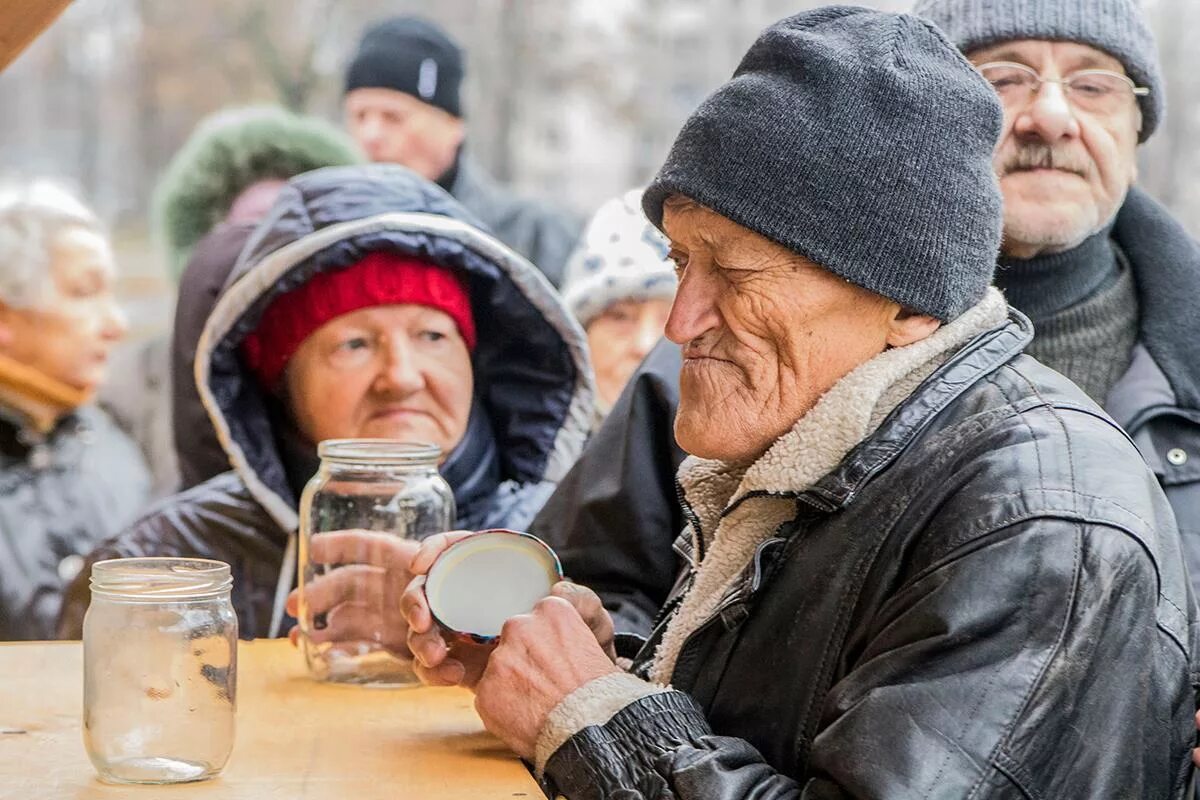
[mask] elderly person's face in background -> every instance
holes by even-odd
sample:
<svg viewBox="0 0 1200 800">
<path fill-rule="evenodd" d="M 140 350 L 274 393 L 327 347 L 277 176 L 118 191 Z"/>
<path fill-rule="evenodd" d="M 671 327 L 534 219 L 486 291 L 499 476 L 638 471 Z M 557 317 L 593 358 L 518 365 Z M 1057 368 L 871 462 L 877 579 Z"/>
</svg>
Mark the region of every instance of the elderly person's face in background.
<svg viewBox="0 0 1200 800">
<path fill-rule="evenodd" d="M 663 334 L 672 303 L 664 299 L 643 300 L 626 300 L 613 303 L 588 324 L 586 331 L 595 374 L 598 394 L 602 405 L 607 408 L 611 407 L 634 372 Z"/>
<path fill-rule="evenodd" d="M 34 307 L 14 308 L 0 304 L 0 349 L 11 358 L 36 369 L 51 378 L 84 391 L 93 391 L 105 380 L 110 351 L 127 334 L 127 321 L 114 296 L 115 264 L 111 248 L 103 235 L 87 228 L 76 226 L 63 229 L 51 241 L 49 252 L 50 269 L 45 295 Z"/>
<path fill-rule="evenodd" d="M 423 102 L 403 92 L 391 89 L 370 87 L 354 89 L 347 94 L 344 103 L 344 115 L 348 131 L 372 162 L 404 165 L 431 181 L 437 181 L 453 164 L 465 134 L 462 120 L 439 108 Z"/>
<path fill-rule="evenodd" d="M 304 340 L 289 363 L 285 374 L 286 396 L 301 434 L 314 443 L 333 438 L 389 438 L 438 444 L 447 455 L 464 437 L 472 401 L 473 372 L 468 348 L 452 318 L 444 312 L 421 305 L 405 304 L 366 308 L 332 319 Z"/>
<path fill-rule="evenodd" d="M 931 317 L 906 314 L 897 304 L 850 283 L 760 235 L 677 195 L 664 204 L 663 227 L 672 244 L 671 255 L 679 270 L 679 287 L 666 329 L 667 337 L 684 347 L 679 409 L 674 429 L 679 446 L 693 455 L 733 462 L 751 462 L 794 425 L 842 377 L 889 346 L 902 346 L 926 337 L 939 326 Z"/>
<path fill-rule="evenodd" d="M 1005 114 L 1004 129 L 994 159 L 1004 198 L 1004 252 L 1012 257 L 1029 258 L 1042 253 L 1069 250 L 1105 226 L 1115 216 L 1137 175 L 1136 154 L 1142 115 L 1133 92 L 1122 91 L 1100 103 L 1080 89 L 1066 95 L 1058 84 L 1043 84 L 1032 94 L 1003 85 L 997 86 Z M 1125 75 L 1124 67 L 1117 59 L 1095 48 L 1075 43 L 1019 39 L 970 52 L 969 57 L 976 67 L 1001 61 L 1027 65 L 1046 79 L 1061 80 L 1083 70 L 1101 69 Z"/>
</svg>

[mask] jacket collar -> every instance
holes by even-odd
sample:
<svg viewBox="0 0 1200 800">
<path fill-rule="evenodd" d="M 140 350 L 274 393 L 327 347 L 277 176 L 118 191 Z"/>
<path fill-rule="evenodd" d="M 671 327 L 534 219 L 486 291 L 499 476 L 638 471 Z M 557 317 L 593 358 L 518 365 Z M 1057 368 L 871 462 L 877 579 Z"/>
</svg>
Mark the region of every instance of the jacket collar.
<svg viewBox="0 0 1200 800">
<path fill-rule="evenodd" d="M 1121 426 L 1132 433 L 1149 414 L 1165 408 L 1173 408 L 1178 401 L 1167 377 L 1153 357 L 1143 344 L 1139 343 L 1133 347 L 1130 365 L 1124 374 L 1111 389 L 1103 408 Z"/>
<path fill-rule="evenodd" d="M 690 457 L 681 466 L 678 479 L 689 506 L 709 536 L 717 520 L 749 497 L 798 495 L 811 489 L 831 504 L 843 505 L 864 481 L 882 469 L 923 426 L 981 375 L 1020 352 L 1030 337 L 1005 336 L 1007 347 L 985 345 L 1015 324 L 1001 294 L 993 287 L 980 303 L 929 337 L 910 346 L 888 350 L 860 366 L 838 381 L 796 425 L 749 467 Z M 975 348 L 963 346 L 977 338 L 981 343 Z M 1032 328 L 1024 317 L 1012 311 L 1027 328 Z M 968 366 L 954 369 L 965 360 Z M 955 358 L 948 355 L 962 349 Z"/>
<path fill-rule="evenodd" d="M 1200 410 L 1200 309 L 1195 301 L 1200 295 L 1200 246 L 1164 208 L 1143 191 L 1133 188 L 1117 216 L 1113 236 L 1130 263 L 1138 290 L 1141 314 L 1140 340 L 1168 381 L 1175 395 L 1177 405 Z"/>
<path fill-rule="evenodd" d="M 458 519 L 466 521 L 475 517 L 472 511 L 477 505 L 491 497 L 502 480 L 499 458 L 495 439 L 489 417 L 477 398 L 473 402 L 464 437 L 457 447 L 449 454 L 441 468 L 441 473 L 453 490 Z"/>
<path fill-rule="evenodd" d="M 51 450 L 61 450 L 64 444 L 85 437 L 89 426 L 85 420 L 86 410 L 82 408 L 76 409 L 59 418 L 49 431 L 42 432 L 29 425 L 28 420 L 23 414 L 8 406 L 0 403 L 0 459 L 10 459 L 17 462 L 28 461 L 35 467 L 45 466 L 45 463 L 37 463 Z"/>
<path fill-rule="evenodd" d="M 885 431 L 897 429 L 893 412 L 899 405 L 925 406 L 920 415 L 926 421 L 944 407 L 942 382 L 929 377 L 971 341 L 994 332 L 1006 320 L 1007 306 L 999 291 L 992 288 L 980 303 L 929 337 L 911 345 L 885 351 L 840 379 L 796 424 L 751 465 L 743 467 L 710 460 L 690 459 L 680 468 L 680 481 L 693 514 L 695 547 L 704 555 L 664 632 L 649 674 L 661 684 L 671 680 L 679 653 L 689 637 L 742 592 L 747 583 L 754 583 L 761 552 L 778 530 L 797 516 L 797 498 L 828 475 L 847 475 L 845 460 L 856 465 L 852 453 L 883 422 Z M 955 383 L 954 397 L 974 381 Z"/>
<path fill-rule="evenodd" d="M 491 213 L 495 211 L 499 199 L 496 185 L 490 177 L 472 158 L 461 151 L 456 164 L 456 171 L 449 193 L 470 211 L 480 217 L 486 225 L 492 224 Z"/>
<path fill-rule="evenodd" d="M 978 335 L 932 374 L 903 402 L 890 413 L 873 435 L 856 446 L 838 466 L 809 490 L 808 495 L 831 512 L 849 504 L 864 485 L 889 466 L 936 417 L 979 380 L 998 369 L 1021 353 L 1033 338 L 1033 324 L 1020 312 L 1009 307 L 1007 319 L 991 329 Z"/>
</svg>

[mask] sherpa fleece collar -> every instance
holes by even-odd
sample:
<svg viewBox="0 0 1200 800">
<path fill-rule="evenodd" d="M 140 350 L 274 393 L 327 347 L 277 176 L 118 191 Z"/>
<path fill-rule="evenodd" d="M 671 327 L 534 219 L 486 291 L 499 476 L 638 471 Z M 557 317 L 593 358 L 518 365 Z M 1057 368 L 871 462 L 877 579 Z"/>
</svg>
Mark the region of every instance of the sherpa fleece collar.
<svg viewBox="0 0 1200 800">
<path fill-rule="evenodd" d="M 999 291 L 991 287 L 981 302 L 925 339 L 905 347 L 891 349 L 866 362 L 838 381 L 797 424 L 748 467 L 689 457 L 680 467 L 679 482 L 695 520 L 692 531 L 696 553 L 705 553 L 692 584 L 668 626 L 649 672 L 656 683 L 669 684 L 680 649 L 688 637 L 715 613 L 753 557 L 756 547 L 795 515 L 796 497 L 831 472 L 854 447 L 876 430 L 885 417 L 958 350 L 973 338 L 1004 323 L 1008 307 Z"/>
</svg>

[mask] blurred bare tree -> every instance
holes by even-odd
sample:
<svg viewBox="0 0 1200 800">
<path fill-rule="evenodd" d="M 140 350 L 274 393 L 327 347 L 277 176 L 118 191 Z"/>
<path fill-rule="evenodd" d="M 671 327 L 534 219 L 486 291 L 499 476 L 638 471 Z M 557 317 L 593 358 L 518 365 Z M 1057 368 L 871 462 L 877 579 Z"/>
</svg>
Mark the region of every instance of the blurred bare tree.
<svg viewBox="0 0 1200 800">
<path fill-rule="evenodd" d="M 467 113 L 470 151 L 500 178 L 584 211 L 650 176 L 688 112 L 729 74 L 758 31 L 773 20 L 820 3 L 807 0 L 455 0 L 206 0 L 197 4 L 165 0 L 77 0 L 50 31 L 0 77 L 0 105 L 6 116 L 0 131 L 0 171 L 57 175 L 75 183 L 110 220 L 121 225 L 144 225 L 148 200 L 159 172 L 199 119 L 222 106 L 274 103 L 337 120 L 339 113 L 342 71 L 364 26 L 396 13 L 420 13 L 443 24 L 468 51 Z M 1168 121 L 1143 153 L 1142 182 L 1200 234 L 1200 101 L 1200 74 L 1190 33 L 1200 27 L 1200 4 L 1192 0 L 1145 0 L 1159 37 L 1170 97 Z M 878 0 L 872 4 L 894 11 L 908 6 L 908 0 Z"/>
<path fill-rule="evenodd" d="M 1140 184 L 1178 213 L 1194 233 L 1200 234 L 1200 150 L 1196 145 L 1200 138 L 1200 55 L 1193 37 L 1200 24 L 1200 3 L 1181 0 L 1158 0 L 1147 5 L 1156 30 L 1162 65 L 1167 83 L 1168 110 L 1166 120 L 1154 137 L 1142 150 Z"/>
</svg>

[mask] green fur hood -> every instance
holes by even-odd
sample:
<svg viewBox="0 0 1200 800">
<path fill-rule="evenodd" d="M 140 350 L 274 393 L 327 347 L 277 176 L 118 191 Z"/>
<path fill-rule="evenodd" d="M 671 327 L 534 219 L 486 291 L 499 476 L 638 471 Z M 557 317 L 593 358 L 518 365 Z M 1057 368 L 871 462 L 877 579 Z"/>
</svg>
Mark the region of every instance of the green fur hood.
<svg viewBox="0 0 1200 800">
<path fill-rule="evenodd" d="M 358 163 L 362 159 L 350 138 L 327 122 L 273 107 L 257 107 L 222 111 L 203 120 L 169 164 L 155 192 L 153 216 L 156 237 L 168 254 L 171 277 L 177 281 L 196 243 L 223 219 L 240 192 L 259 181 L 274 178 L 285 180 L 302 173 L 324 167 Z"/>
</svg>

